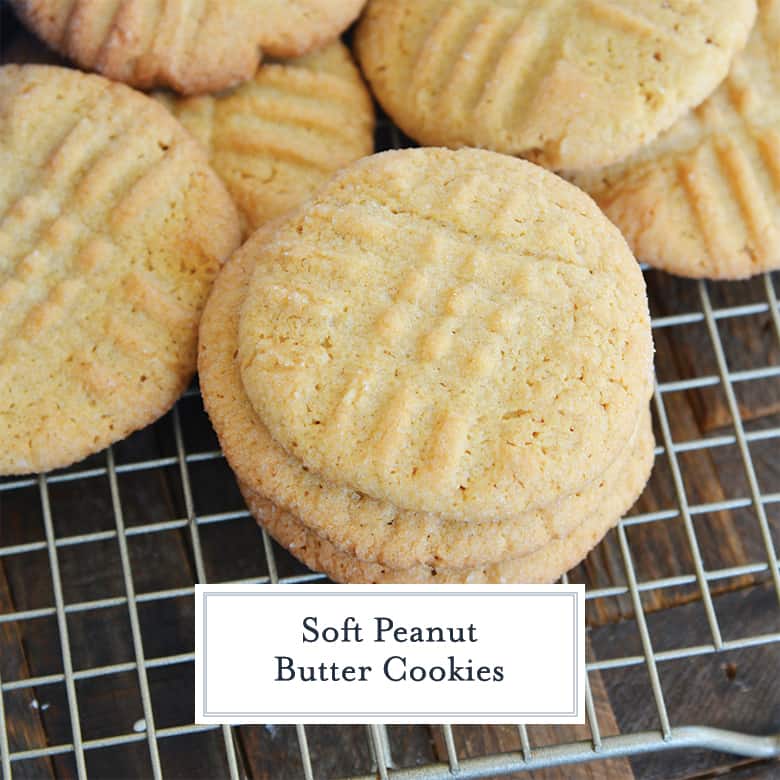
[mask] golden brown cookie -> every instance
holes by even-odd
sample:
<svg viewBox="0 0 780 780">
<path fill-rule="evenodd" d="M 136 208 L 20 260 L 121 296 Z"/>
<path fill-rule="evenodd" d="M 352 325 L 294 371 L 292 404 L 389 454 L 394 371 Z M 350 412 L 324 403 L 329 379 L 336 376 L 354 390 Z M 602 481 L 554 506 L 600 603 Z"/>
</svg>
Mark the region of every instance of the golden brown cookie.
<svg viewBox="0 0 780 780">
<path fill-rule="evenodd" d="M 110 78 L 141 88 L 167 86 L 185 94 L 199 94 L 219 90 L 250 79 L 255 73 L 262 56 L 289 57 L 299 56 L 337 38 L 359 14 L 365 0 L 202 0 L 192 3 L 181 0 L 10 0 L 23 22 L 49 45 L 84 68 L 97 71 Z"/>
<path fill-rule="evenodd" d="M 262 248 L 243 307 L 239 330 L 239 357 L 245 393 L 276 441 L 318 475 L 399 507 L 464 520 L 506 520 L 548 505 L 554 498 L 575 492 L 603 474 L 625 446 L 648 399 L 652 346 L 644 280 L 621 235 L 585 194 L 548 171 L 516 158 L 479 150 L 412 149 L 367 157 L 336 175 L 306 205 L 285 219 Z"/>
<path fill-rule="evenodd" d="M 540 0 L 370 0 L 356 35 L 356 52 L 372 88 L 386 111 L 406 133 L 425 145 L 476 146 L 526 157 L 551 168 L 585 169 L 617 162 L 649 142 L 691 108 L 705 99 L 725 76 L 734 55 L 743 47 L 755 18 L 755 0 Z"/>
<path fill-rule="evenodd" d="M 220 264 L 240 242 L 239 220 L 230 198 L 195 141 L 164 108 L 146 96 L 101 77 L 55 67 L 7 65 L 0 70 L 0 302 L 0 473 L 24 473 L 66 466 L 148 424 L 168 410 L 187 384 L 195 368 L 198 320 L 210 286 Z"/>
<path fill-rule="evenodd" d="M 239 314 L 252 270 L 275 226 L 271 224 L 253 236 L 220 272 L 203 315 L 200 331 L 199 364 L 200 384 L 204 402 L 226 456 L 253 507 L 263 501 L 276 507 L 274 518 L 293 518 L 292 525 L 283 520 L 267 526 L 285 545 L 286 529 L 302 523 L 315 537 L 323 539 L 350 558 L 374 562 L 379 566 L 405 569 L 419 565 L 430 568 L 462 569 L 523 556 L 570 534 L 574 528 L 611 507 L 612 523 L 632 504 L 647 477 L 645 456 L 635 459 L 635 442 L 628 443 L 626 452 L 598 480 L 581 493 L 552 502 L 550 507 L 505 521 L 462 522 L 427 513 L 405 511 L 320 478 L 287 453 L 275 442 L 253 409 L 243 388 L 236 356 Z"/>
<path fill-rule="evenodd" d="M 640 260 L 667 271 L 689 277 L 724 279 L 742 278 L 780 267 L 780 1 L 760 0 L 758 21 L 747 47 L 737 58 L 725 82 L 712 97 L 682 119 L 655 142 L 621 164 L 574 178 L 576 183 L 590 191 L 615 224 L 619 226 Z"/>
<path fill-rule="evenodd" d="M 253 79 L 235 89 L 213 96 L 178 98 L 169 93 L 157 95 L 208 151 L 212 166 L 224 181 L 239 209 L 246 232 L 250 232 L 273 217 L 297 205 L 315 190 L 336 170 L 373 151 L 374 109 L 370 96 L 346 46 L 337 42 L 318 52 L 293 60 L 262 64 Z"/>
<path fill-rule="evenodd" d="M 424 583 L 437 584 L 460 583 L 552 583 L 584 559 L 588 553 L 620 519 L 641 493 L 653 464 L 654 450 L 649 411 L 645 412 L 637 440 L 624 464 L 623 477 L 604 498 L 598 512 L 588 517 L 565 537 L 556 538 L 543 547 L 522 557 L 505 559 L 465 568 L 453 568 L 436 564 L 395 568 L 373 561 L 362 560 L 336 546 L 310 529 L 294 516 L 279 509 L 245 484 L 240 484 L 242 494 L 253 515 L 278 542 L 312 569 L 325 573 L 336 582 L 357 583 Z M 492 538 L 489 524 L 483 530 L 487 542 Z"/>
</svg>

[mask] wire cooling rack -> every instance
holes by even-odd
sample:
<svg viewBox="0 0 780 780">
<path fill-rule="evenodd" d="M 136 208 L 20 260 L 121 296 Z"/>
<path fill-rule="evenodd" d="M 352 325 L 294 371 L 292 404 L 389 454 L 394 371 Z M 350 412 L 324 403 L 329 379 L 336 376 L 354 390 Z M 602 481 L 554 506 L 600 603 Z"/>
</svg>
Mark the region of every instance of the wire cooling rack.
<svg viewBox="0 0 780 780">
<path fill-rule="evenodd" d="M 666 480 L 667 503 L 641 503 L 602 544 L 576 576 L 588 580 L 587 606 L 590 632 L 586 728 L 579 734 L 548 728 L 540 739 L 533 727 L 502 731 L 502 743 L 476 752 L 458 727 L 437 726 L 415 756 L 406 748 L 413 732 L 381 727 L 312 727 L 218 727 L 193 725 L 194 641 L 192 606 L 195 582 L 311 582 L 325 579 L 303 568 L 256 526 L 244 508 L 193 387 L 163 421 L 72 468 L 46 475 L 0 479 L 0 765 L 3 777 L 264 777 L 429 779 L 492 777 L 566 764 L 629 756 L 638 776 L 642 776 L 641 756 L 674 749 L 701 748 L 761 759 L 780 755 L 780 703 L 748 691 L 752 712 L 766 709 L 762 737 L 727 713 L 719 729 L 707 707 L 696 720 L 679 721 L 679 679 L 693 679 L 709 657 L 733 658 L 733 653 L 775 653 L 761 662 L 780 669 L 780 573 L 777 550 L 780 474 L 775 468 L 780 437 L 780 307 L 771 275 L 735 286 L 678 281 L 671 301 L 668 286 L 652 283 L 663 276 L 648 270 L 654 330 L 658 346 L 679 337 L 692 344 L 690 367 L 658 377 L 652 408 L 657 438 L 655 480 Z M 678 397 L 695 394 L 705 416 L 712 402 L 726 417 L 712 420 L 703 436 L 680 424 Z M 757 594 L 762 600 L 748 621 L 725 625 L 719 598 L 727 585 L 733 594 Z M 713 555 L 713 519 L 726 517 L 740 552 L 739 562 Z M 731 487 L 703 485 L 698 458 L 721 459 Z M 676 522 L 685 564 L 666 567 L 668 553 L 659 542 Z M 663 615 L 694 608 L 684 636 L 664 628 Z M 404 145 L 397 131 L 384 121 L 378 130 L 379 148 Z M 746 414 L 743 390 L 758 388 L 765 414 Z M 748 332 L 764 346 L 762 365 L 749 365 L 752 349 L 739 347 Z M 630 698 L 630 724 L 619 709 L 605 718 L 603 702 Z M 719 696 L 714 682 L 691 695 L 711 704 Z M 683 594 L 674 607 L 663 601 L 669 594 Z M 738 324 L 740 336 L 722 335 Z"/>
</svg>

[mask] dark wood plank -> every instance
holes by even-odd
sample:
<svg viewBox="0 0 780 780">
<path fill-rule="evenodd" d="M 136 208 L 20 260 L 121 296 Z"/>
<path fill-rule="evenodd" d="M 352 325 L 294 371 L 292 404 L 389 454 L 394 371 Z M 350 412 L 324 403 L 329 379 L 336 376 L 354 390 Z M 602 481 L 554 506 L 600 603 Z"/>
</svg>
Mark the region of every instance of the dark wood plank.
<svg viewBox="0 0 780 780">
<path fill-rule="evenodd" d="M 435 735 L 440 730 L 418 725 L 398 725 L 388 727 L 388 734 L 391 745 L 394 765 L 400 767 L 412 767 L 427 764 L 438 759 L 438 751 L 434 741 Z"/>
<path fill-rule="evenodd" d="M 519 751 L 522 747 L 518 730 L 515 726 L 461 726 L 453 728 L 459 758 L 474 757 L 498 752 Z M 629 759 L 612 759 L 508 775 L 511 780 L 526 778 L 533 780 L 592 780 L 609 777 L 618 780 L 633 780 L 634 776 Z M 567 742 L 592 739 L 588 725 L 580 726 L 531 726 L 528 730 L 532 748 Z M 611 736 L 619 733 L 617 721 L 600 673 L 594 672 L 589 675 L 594 704 L 602 737 Z M 434 735 L 438 760 L 447 761 L 446 746 L 440 731 L 435 728 Z"/>
<path fill-rule="evenodd" d="M 717 770 L 714 772 L 709 772 L 689 776 L 686 780 L 708 780 L 716 778 L 720 780 L 776 780 L 780 775 L 780 764 L 776 761 L 763 761 L 759 762 L 751 761 L 747 761 L 741 763 L 732 769 L 724 771 Z"/>
<path fill-rule="evenodd" d="M 222 728 L 208 731 L 159 740 L 159 749 L 163 775 L 166 780 L 212 780 L 216 777 L 225 779 L 229 776 L 226 768 L 217 769 L 213 757 L 224 751 L 224 741 Z M 246 777 L 241 768 L 239 776 Z"/>
<path fill-rule="evenodd" d="M 192 586 L 196 580 L 189 533 L 186 528 L 156 533 L 145 533 L 127 538 L 135 587 L 138 594 Z M 120 490 L 127 526 L 186 517 L 178 465 L 120 477 Z M 150 658 L 187 653 L 194 651 L 194 600 L 190 595 L 142 602 L 137 605 L 145 655 Z M 165 666 L 147 671 L 156 726 L 162 728 L 191 724 L 194 716 L 194 664 L 186 663 Z M 227 769 L 224 740 L 220 729 L 205 735 L 182 736 L 159 742 L 161 758 L 174 777 L 209 777 L 225 775 Z M 117 461 L 130 463 L 175 455 L 172 419 L 169 415 L 151 429 L 147 429 L 148 436 L 138 434 L 117 446 Z"/>
<path fill-rule="evenodd" d="M 4 696 L 7 735 L 11 752 L 17 752 L 46 747 L 46 737 L 41 718 L 39 705 L 32 689 L 28 688 Z M 2 622 L 0 626 L 0 675 L 5 683 L 29 678 L 30 673 L 18 627 L 15 622 Z M 54 769 L 50 758 L 44 758 L 18 762 L 14 767 L 14 776 L 21 780 L 54 777 Z M 0 558 L 0 614 L 7 614 L 16 611 L 5 575 L 4 567 Z"/>
<path fill-rule="evenodd" d="M 53 607 L 54 599 L 47 554 L 45 550 L 3 557 L 3 566 L 9 589 L 13 596 L 14 612 Z M 37 488 L 0 492 L 0 545 L 5 546 L 43 541 L 44 537 Z M 55 616 L 16 621 L 14 625 L 23 643 L 27 665 L 27 677 L 61 673 L 63 669 L 59 635 Z M 72 734 L 64 684 L 48 684 L 33 691 L 40 704 L 39 716 L 45 733 L 44 744 L 55 745 L 72 742 Z M 73 764 L 69 757 L 57 755 L 50 759 L 57 777 L 71 778 L 75 776 Z"/>
<path fill-rule="evenodd" d="M 76 685 L 82 732 L 85 740 L 128 733 L 143 715 L 136 671 L 83 680 Z M 116 538 L 58 548 L 61 579 L 66 603 L 125 597 L 125 586 Z M 128 612 L 125 604 L 108 608 L 78 611 L 67 617 L 74 669 L 78 670 L 135 661 Z M 194 580 L 186 541 L 179 531 L 129 536 L 127 540 L 136 593 L 193 585 Z M 49 486 L 54 529 L 59 538 L 87 532 L 115 530 L 115 521 L 106 476 Z M 145 652 L 148 658 L 191 652 L 195 644 L 192 597 L 154 600 L 137 605 Z M 158 520 L 182 516 L 181 499 L 170 489 L 170 476 L 159 469 L 119 477 L 119 489 L 127 526 L 153 518 Z M 166 726 L 192 723 L 194 708 L 192 664 L 177 664 L 149 674 L 151 694 L 157 724 Z M 46 551 L 34 555 L 34 567 L 30 555 L 6 557 L 6 567 L 19 610 L 54 605 Z M 58 633 L 53 619 L 25 621 L 23 628 L 31 675 L 62 671 Z M 10 491 L 3 494 L 3 522 L 0 531 L 0 544 L 7 545 L 30 540 L 29 515 L 36 512 L 37 491 Z M 118 462 L 133 462 L 157 457 L 171 448 L 157 439 L 171 433 L 161 424 L 135 435 L 116 448 Z M 51 705 L 42 715 L 49 744 L 72 741 L 64 689 L 59 686 L 47 686 L 46 693 Z M 193 773 L 204 765 L 214 774 L 225 770 L 224 746 L 217 745 L 206 761 L 176 739 L 171 748 L 180 745 L 179 765 Z M 147 743 L 140 743 L 140 749 L 122 749 L 123 772 L 129 777 L 147 776 L 150 770 Z M 118 771 L 110 748 L 89 755 L 89 770 L 96 776 L 111 776 Z M 91 461 L 104 466 L 104 454 Z M 37 528 L 38 538 L 43 538 L 42 528 Z"/>
<path fill-rule="evenodd" d="M 780 362 L 780 343 L 773 331 L 770 313 L 719 320 L 718 326 L 731 371 L 776 365 Z M 704 326 L 674 329 L 674 343 L 672 357 L 677 370 L 677 380 L 719 374 L 710 338 Z M 654 308 L 654 315 L 663 316 L 686 312 L 701 312 L 702 308 L 698 288 L 695 283 L 658 272 L 652 272 L 647 275 L 649 292 Z M 712 304 L 715 309 L 768 302 L 761 277 L 745 281 L 724 283 L 709 283 L 708 288 Z M 731 424 L 731 416 L 723 394 L 701 389 L 689 392 L 691 406 L 702 431 L 712 431 Z M 757 385 L 740 406 L 740 413 L 745 421 L 780 412 L 780 395 L 769 385 Z"/>
<path fill-rule="evenodd" d="M 689 505 L 705 504 L 749 496 L 743 463 L 736 446 L 681 452 L 677 456 Z M 699 547 L 707 569 L 726 568 L 762 560 L 763 549 L 753 510 L 734 510 L 710 513 L 695 519 Z M 628 531 L 632 557 L 640 582 L 694 573 L 693 558 L 682 518 L 632 526 Z M 591 589 L 626 584 L 624 564 L 616 536 L 613 532 L 572 575 L 572 580 L 586 582 Z M 698 417 L 691 393 L 674 392 L 663 396 L 674 442 L 682 442 L 702 439 L 707 433 Z M 663 455 L 657 459 L 649 485 L 630 514 L 646 513 L 679 508 L 668 459 Z M 682 604 L 700 598 L 699 586 L 693 584 L 675 588 L 649 591 L 643 595 L 644 608 L 651 612 Z M 591 603 L 588 615 L 589 625 L 600 625 L 633 615 L 628 596 Z M 656 332 L 656 362 L 659 375 L 671 376 L 677 370 L 668 366 L 679 359 L 676 333 L 663 329 Z M 777 460 L 771 448 L 754 446 L 751 450 L 756 469 L 766 476 L 765 485 L 777 484 Z M 712 591 L 716 593 L 743 587 L 761 578 L 745 576 L 712 583 Z M 754 383 L 746 383 L 740 393 L 750 400 Z M 776 423 L 776 417 L 765 417 L 767 424 Z M 776 393 L 780 398 L 780 378 L 776 382 Z M 658 443 L 663 444 L 658 429 L 656 435 Z"/>
<path fill-rule="evenodd" d="M 749 495 L 743 465 L 735 446 L 678 454 L 689 503 L 708 503 Z M 656 330 L 656 370 L 660 381 L 673 381 L 718 374 L 713 345 L 704 323 Z M 730 511 L 700 516 L 695 520 L 702 557 L 708 568 L 723 568 L 761 560 L 761 543 L 740 511 Z M 734 433 L 723 387 L 715 387 L 665 394 L 664 399 L 674 442 L 698 439 L 714 432 Z M 633 529 L 632 549 L 640 578 L 648 579 L 692 573 L 692 562 L 681 522 L 665 522 L 655 527 Z M 780 363 L 780 342 L 770 323 L 769 313 L 721 320 L 718 327 L 731 370 L 752 369 Z M 651 304 L 656 316 L 702 311 L 698 284 L 653 271 L 647 275 Z M 740 403 L 740 412 L 745 422 L 764 420 L 780 409 L 780 378 L 767 382 L 746 382 L 735 386 Z M 767 301 L 761 278 L 745 282 L 708 285 L 713 306 L 717 309 Z M 677 506 L 669 474 L 653 481 L 638 506 L 642 512 Z M 650 611 L 678 604 L 699 596 L 696 586 L 675 589 L 673 599 L 656 592 L 644 598 L 645 607 Z M 740 578 L 713 584 L 714 592 L 745 587 L 751 578 Z M 753 447 L 752 453 L 758 471 L 777 460 Z M 656 466 L 665 469 L 662 458 Z"/>
<path fill-rule="evenodd" d="M 365 725 L 343 726 L 306 726 L 306 735 L 314 777 L 323 780 L 347 777 L 372 772 L 373 762 L 368 731 Z M 244 764 L 251 769 L 251 776 L 257 780 L 298 780 L 303 772 L 298 738 L 294 727 L 266 725 L 240 728 Z M 437 760 L 434 736 L 439 729 L 416 725 L 388 726 L 388 734 L 394 766 L 406 768 L 424 765 Z"/>
<path fill-rule="evenodd" d="M 659 668 L 668 713 L 673 726 L 698 724 L 758 734 L 770 734 L 780 732 L 780 679 L 777 674 L 780 664 L 780 644 L 774 643 L 744 649 L 660 663 Z M 777 631 L 780 626 L 780 611 L 775 593 L 769 584 L 724 594 L 715 599 L 715 607 L 726 638 L 740 638 Z M 644 665 L 603 672 L 604 683 L 622 733 L 659 729 L 659 722 Z M 728 768 L 745 760 L 734 756 L 710 751 L 687 750 L 651 754 L 631 759 L 637 780 L 673 780 Z M 648 615 L 648 626 L 656 651 L 701 645 L 711 641 L 704 611 L 698 603 L 691 603 Z M 636 625 L 632 620 L 618 624 L 600 627 L 589 633 L 596 658 L 609 658 L 619 654 L 637 652 L 638 641 Z"/>
<path fill-rule="evenodd" d="M 315 778 L 325 780 L 371 772 L 372 762 L 368 736 L 365 726 L 322 726 L 306 726 L 306 736 Z M 303 776 L 302 760 L 295 726 L 260 725 L 240 729 L 244 761 L 255 780 L 297 780 Z M 400 754 L 395 756 L 400 765 L 410 765 L 406 760 L 407 752 L 417 744 L 416 738 L 410 740 L 394 741 L 394 747 L 398 747 Z"/>
</svg>

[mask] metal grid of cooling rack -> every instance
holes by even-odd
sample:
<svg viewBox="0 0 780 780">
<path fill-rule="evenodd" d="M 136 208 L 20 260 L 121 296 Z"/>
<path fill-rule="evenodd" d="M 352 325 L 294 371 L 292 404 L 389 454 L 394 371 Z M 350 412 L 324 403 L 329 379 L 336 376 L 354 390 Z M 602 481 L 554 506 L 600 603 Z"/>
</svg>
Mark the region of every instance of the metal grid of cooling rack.
<svg viewBox="0 0 780 780">
<path fill-rule="evenodd" d="M 588 739 L 536 746 L 525 727 L 518 727 L 519 751 L 471 757 L 460 756 L 454 728 L 439 726 L 445 761 L 418 766 L 395 766 L 393 740 L 384 726 L 366 727 L 365 736 L 371 767 L 358 768 L 353 778 L 428 780 L 439 778 L 485 778 L 544 767 L 666 750 L 698 747 L 760 758 L 780 755 L 780 735 L 756 736 L 701 726 L 675 723 L 669 712 L 659 669 L 667 662 L 780 643 L 780 631 L 762 631 L 725 639 L 712 593 L 712 584 L 744 575 L 763 576 L 772 586 L 780 609 L 780 568 L 767 508 L 780 502 L 780 492 L 762 492 L 750 448 L 771 440 L 780 445 L 780 427 L 748 430 L 742 419 L 736 390 L 742 382 L 780 380 L 780 364 L 731 371 L 719 330 L 721 322 L 758 315 L 768 316 L 772 338 L 780 345 L 780 308 L 771 275 L 763 276 L 764 300 L 731 307 L 714 307 L 708 283 L 695 283 L 699 304 L 696 310 L 653 319 L 655 332 L 697 324 L 706 327 L 717 367 L 716 373 L 656 384 L 652 408 L 659 437 L 655 457 L 667 461 L 677 505 L 625 518 L 616 530 L 626 584 L 588 591 L 587 602 L 622 596 L 630 598 L 639 639 L 639 651 L 588 662 L 589 674 L 644 666 L 649 684 L 637 706 L 655 711 L 658 729 L 609 736 L 604 733 L 589 683 L 586 690 Z M 160 748 L 166 740 L 205 733 L 218 734 L 223 762 L 222 775 L 237 778 L 248 776 L 235 728 L 187 724 L 156 726 L 150 673 L 165 667 L 194 665 L 193 651 L 149 657 L 139 611 L 144 605 L 194 596 L 194 582 L 207 582 L 204 550 L 215 541 L 204 542 L 204 530 L 233 522 L 251 522 L 245 509 L 202 512 L 195 507 L 193 468 L 211 468 L 223 460 L 219 450 L 187 448 L 181 408 L 198 394 L 192 388 L 168 417 L 175 447 L 169 456 L 119 462 L 113 447 L 87 464 L 54 474 L 0 480 L 0 502 L 15 491 L 37 490 L 43 529 L 42 539 L 0 547 L 0 562 L 31 553 L 46 555 L 54 604 L 0 614 L 0 625 L 14 625 L 22 634 L 30 620 L 55 619 L 61 654 L 61 672 L 0 680 L 0 769 L 8 780 L 25 761 L 69 755 L 79 778 L 87 778 L 90 753 L 145 742 L 152 777 L 165 777 Z M 121 673 L 136 674 L 141 704 L 140 728 L 114 735 L 91 738 L 83 736 L 79 683 Z M 54 685 L 64 685 L 69 721 L 69 740 L 17 750 L 12 745 L 4 700 L 18 691 L 41 692 Z M 684 586 L 697 586 L 708 628 L 707 640 L 692 646 L 656 650 L 643 605 L 643 594 Z M 729 567 L 707 568 L 701 552 L 696 520 L 700 515 L 737 510 L 752 511 L 765 560 Z M 59 559 L 69 548 L 103 541 L 116 541 L 124 593 L 113 597 L 67 602 Z M 70 619 L 79 614 L 109 612 L 114 608 L 127 609 L 133 656 L 125 662 L 74 669 Z M 193 583 L 182 587 L 138 591 L 138 568 L 132 564 L 129 545 L 136 537 L 160 535 L 173 531 L 186 534 L 194 570 Z M 632 526 L 681 519 L 693 561 L 693 573 L 645 580 L 636 571 L 629 535 Z M 736 446 L 748 488 L 745 495 L 706 503 L 695 503 L 686 484 L 681 458 L 689 453 Z M 185 513 L 162 521 L 128 524 L 119 481 L 126 476 L 169 469 L 178 472 Z M 733 432 L 685 441 L 674 440 L 665 398 L 670 394 L 718 386 L 724 392 Z M 112 527 L 80 534 L 57 534 L 51 491 L 63 483 L 85 484 L 96 479 L 108 481 Z M 264 531 L 261 535 L 264 572 L 237 582 L 307 582 L 323 580 L 323 576 L 301 570 L 279 576 L 279 550 Z M 306 728 L 297 726 L 297 761 L 306 780 L 323 777 L 311 750 Z M 390 146 L 401 146 L 396 129 L 384 125 L 379 134 L 390 132 Z"/>
<path fill-rule="evenodd" d="M 667 458 L 677 498 L 677 507 L 625 518 L 617 530 L 627 581 L 626 586 L 589 591 L 587 600 L 629 594 L 635 613 L 643 652 L 589 663 L 590 673 L 644 664 L 651 682 L 642 706 L 656 708 L 659 730 L 603 737 L 589 686 L 587 690 L 587 718 L 590 740 L 533 748 L 525 728 L 519 727 L 522 751 L 465 759 L 459 758 L 451 727 L 441 726 L 448 762 L 420 767 L 394 769 L 392 744 L 384 727 L 367 728 L 367 737 L 376 770 L 360 777 L 403 778 L 492 777 L 528 769 L 677 748 L 703 747 L 757 758 L 780 754 L 780 735 L 760 737 L 695 726 L 675 726 L 669 717 L 657 667 L 667 661 L 780 642 L 780 632 L 768 632 L 724 640 L 709 586 L 717 580 L 748 574 L 768 573 L 780 602 L 780 568 L 766 507 L 780 502 L 780 493 L 761 492 L 749 448 L 756 442 L 780 438 L 780 428 L 745 431 L 734 387 L 740 383 L 780 377 L 780 365 L 742 371 L 730 371 L 717 324 L 726 319 L 769 313 L 775 337 L 780 341 L 780 309 L 771 276 L 763 277 L 766 301 L 737 307 L 715 309 L 706 283 L 698 283 L 701 310 L 653 320 L 655 330 L 695 322 L 704 323 L 711 339 L 718 367 L 718 374 L 656 385 L 653 408 L 660 435 L 655 456 Z M 194 464 L 221 459 L 218 450 L 186 452 L 180 414 L 177 407 L 172 414 L 175 454 L 164 458 L 117 464 L 112 448 L 104 452 L 105 465 L 0 482 L 0 497 L 12 491 L 37 487 L 46 539 L 0 548 L 0 558 L 44 550 L 50 566 L 54 597 L 53 606 L 0 615 L 0 623 L 22 623 L 48 616 L 56 618 L 62 656 L 62 673 L 0 681 L 0 762 L 4 777 L 11 778 L 18 762 L 66 753 L 74 756 L 78 777 L 87 777 L 87 754 L 93 750 L 146 741 L 153 777 L 163 777 L 158 747 L 163 739 L 215 729 L 193 724 L 157 729 L 149 690 L 148 671 L 168 665 L 193 663 L 193 652 L 161 657 L 146 657 L 138 615 L 139 604 L 194 594 L 193 586 L 154 592 L 137 592 L 128 551 L 128 540 L 137 535 L 181 529 L 188 533 L 198 582 L 206 582 L 201 535 L 202 527 L 247 517 L 242 510 L 199 515 L 195 510 L 190 470 Z M 82 738 L 76 682 L 120 672 L 137 672 L 143 710 L 144 730 L 96 739 Z M 10 747 L 2 699 L 13 691 L 30 688 L 37 690 L 57 682 L 65 685 L 72 735 L 69 742 L 13 752 Z M 697 583 L 710 630 L 710 641 L 691 647 L 654 651 L 641 600 L 642 592 Z M 766 562 L 715 570 L 704 568 L 694 519 L 700 514 L 739 508 L 752 508 L 765 550 Z M 124 663 L 85 669 L 73 669 L 67 617 L 74 613 L 126 606 L 130 621 L 134 658 Z M 108 539 L 117 540 L 125 596 L 75 603 L 65 603 L 58 559 L 63 548 Z M 642 582 L 637 578 L 626 530 L 634 525 L 662 521 L 676 517 L 683 520 L 696 571 L 689 575 Z M 737 445 L 750 490 L 747 496 L 697 505 L 688 499 L 678 456 L 684 452 Z M 158 523 L 126 526 L 118 482 L 120 475 L 166 467 L 179 469 L 186 515 Z M 115 528 L 73 536 L 58 536 L 54 530 L 50 489 L 59 483 L 107 478 Z M 733 433 L 684 442 L 674 442 L 664 400 L 667 393 L 720 384 L 733 419 Z M 310 572 L 279 578 L 273 541 L 263 532 L 262 538 L 268 574 L 242 582 L 307 582 L 323 578 Z M 232 728 L 221 727 L 226 777 L 244 776 Z M 299 725 L 297 732 L 302 770 L 306 779 L 317 776 L 309 750 L 306 730 Z"/>
</svg>

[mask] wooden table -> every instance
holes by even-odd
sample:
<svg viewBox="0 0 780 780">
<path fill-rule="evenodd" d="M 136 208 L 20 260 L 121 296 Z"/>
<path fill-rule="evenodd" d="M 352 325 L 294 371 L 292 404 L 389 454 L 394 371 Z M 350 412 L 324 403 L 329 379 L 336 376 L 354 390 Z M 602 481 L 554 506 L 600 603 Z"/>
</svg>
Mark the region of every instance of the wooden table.
<svg viewBox="0 0 780 780">
<path fill-rule="evenodd" d="M 65 609 L 81 732 L 85 741 L 133 733 L 144 716 L 127 588 L 133 587 L 155 729 L 191 724 L 193 713 L 193 584 L 201 573 L 211 582 L 268 577 L 269 557 L 259 530 L 247 515 L 196 393 L 180 401 L 176 413 L 114 447 L 116 479 L 114 495 L 104 452 L 49 480 L 45 487 Z M 724 573 L 709 585 L 723 639 L 732 640 L 780 631 L 780 607 L 766 567 L 767 556 L 739 447 L 711 328 L 717 329 L 756 476 L 776 546 L 780 541 L 780 374 L 757 379 L 751 372 L 780 367 L 780 323 L 771 314 L 765 279 L 705 287 L 650 271 L 647 276 L 655 327 L 657 377 L 664 390 L 654 414 L 658 444 L 667 446 L 658 411 L 667 416 L 671 440 L 678 444 L 716 436 L 719 446 L 676 449 L 675 457 L 705 571 Z M 0 675 L 11 752 L 73 741 L 56 607 L 57 584 L 53 576 L 40 483 L 33 479 L 0 492 L 0 614 L 19 618 L 0 622 Z M 652 480 L 632 514 L 643 519 L 625 529 L 655 653 L 712 643 L 671 458 L 664 452 L 658 455 Z M 761 734 L 780 733 L 780 644 L 776 642 L 743 649 L 658 662 L 665 703 L 672 725 L 707 724 Z M 589 661 L 643 654 L 618 535 L 614 531 L 570 576 L 602 594 L 588 603 Z M 534 772 L 533 778 L 753 778 L 780 777 L 778 762 L 755 762 L 703 751 L 683 751 Z M 644 663 L 590 674 L 602 736 L 660 728 Z M 237 728 L 238 759 L 250 778 L 301 778 L 303 774 L 294 727 Z M 166 778 L 216 777 L 226 775 L 224 738 L 220 729 L 158 739 L 160 759 Z M 364 727 L 308 727 L 307 732 L 316 777 L 328 778 L 370 771 L 371 759 Z M 149 748 L 142 732 L 137 741 L 85 753 L 90 777 L 148 777 Z M 447 759 L 440 730 L 406 725 L 388 729 L 394 758 L 401 767 Z M 461 727 L 454 732 L 460 758 L 520 749 L 519 732 L 511 727 Z M 72 752 L 14 763 L 14 778 L 75 777 Z M 538 746 L 591 737 L 587 728 L 529 728 L 531 743 Z M 3 6 L 0 19 L 6 55 L 29 51 Z M 277 547 L 271 554 L 278 578 L 306 578 L 306 569 Z M 388 146 L 394 137 L 386 125 L 379 130 L 379 145 Z M 34 687 L 14 687 L 13 681 L 42 677 Z M 194 538 L 187 520 L 192 514 L 199 520 Z M 729 569 L 750 565 L 751 570 L 730 576 Z M 126 560 L 118 540 L 126 539 Z"/>
</svg>

